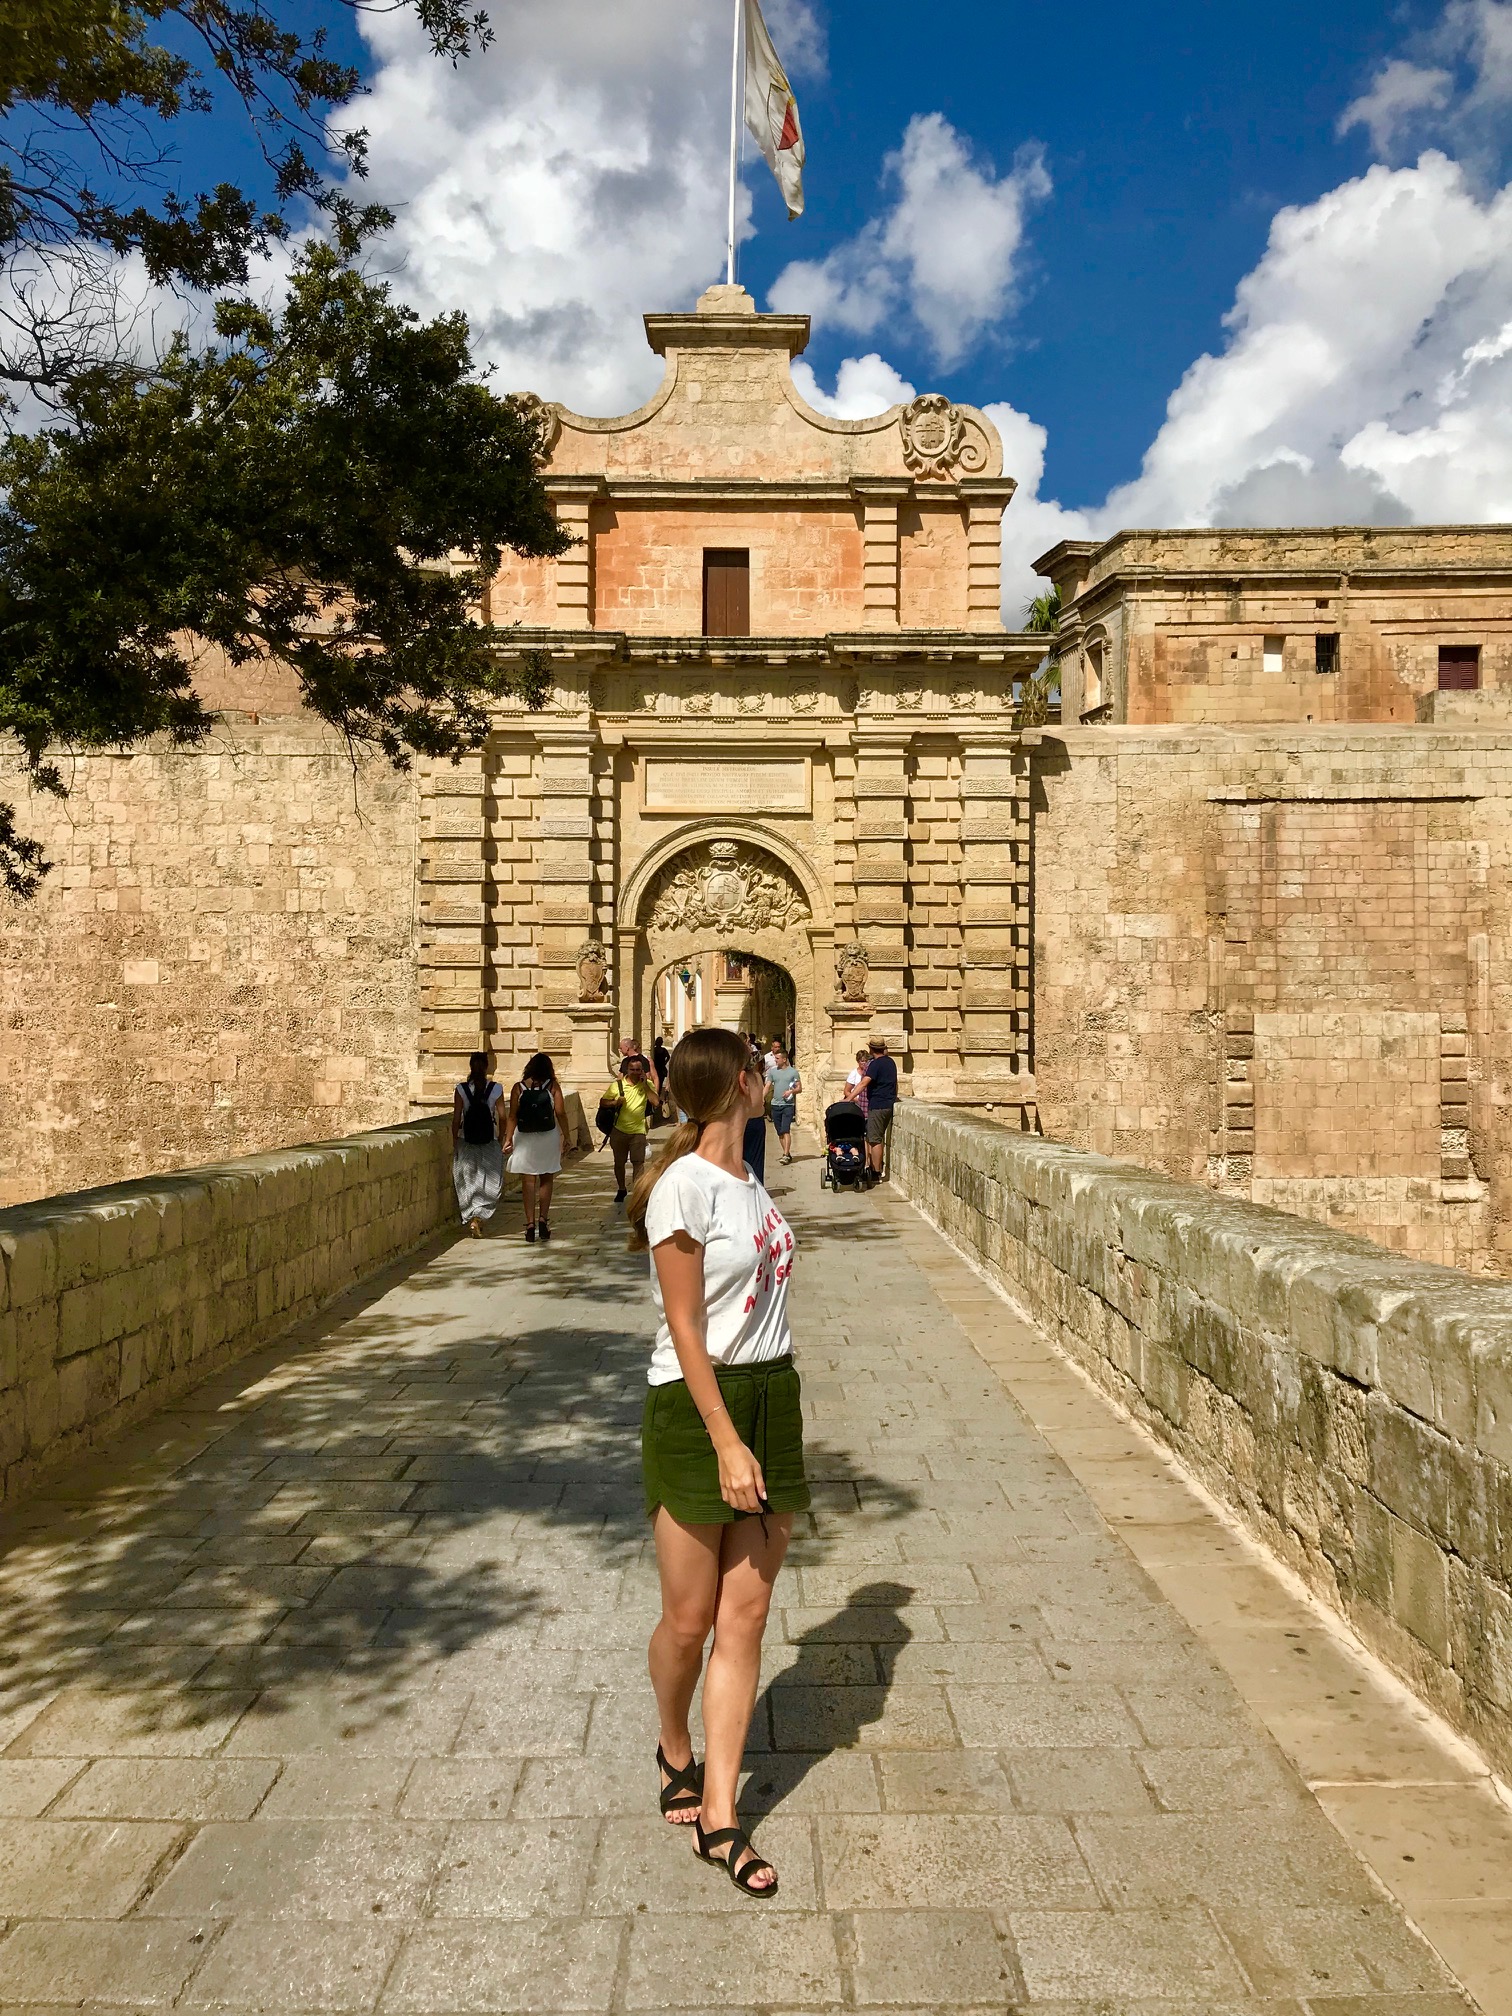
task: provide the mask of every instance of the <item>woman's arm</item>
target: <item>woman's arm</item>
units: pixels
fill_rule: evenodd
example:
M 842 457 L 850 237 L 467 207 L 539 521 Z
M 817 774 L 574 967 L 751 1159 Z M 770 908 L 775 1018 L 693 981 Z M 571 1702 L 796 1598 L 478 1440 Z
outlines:
M 501 1143 L 506 1154 L 512 1149 L 516 1131 L 521 1082 L 517 1081 L 512 1088 L 509 1096 L 506 1121 L 501 1131 Z
M 553 1079 L 552 1086 L 552 1094 L 553 1108 L 561 1144 L 564 1149 L 568 1146 L 568 1140 L 565 1108 L 559 1082 Z
M 681 1229 L 656 1246 L 653 1253 L 667 1321 L 683 1378 L 707 1429 L 717 1455 L 721 1497 L 736 1510 L 759 1512 L 765 1500 L 765 1484 L 759 1464 L 741 1439 L 724 1404 L 706 1345 L 706 1312 L 704 1282 L 704 1248 Z

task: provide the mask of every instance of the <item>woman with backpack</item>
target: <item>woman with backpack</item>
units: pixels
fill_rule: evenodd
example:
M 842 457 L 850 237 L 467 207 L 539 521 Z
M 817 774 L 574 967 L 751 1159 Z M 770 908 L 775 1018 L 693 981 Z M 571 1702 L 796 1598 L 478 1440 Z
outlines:
M 504 1145 L 510 1171 L 520 1177 L 525 1220 L 524 1235 L 527 1243 L 548 1242 L 552 1236 L 548 1216 L 555 1174 L 560 1173 L 562 1147 L 566 1137 L 566 1117 L 561 1092 L 550 1056 L 539 1052 L 530 1059 L 510 1095 Z
M 479 1052 L 470 1056 L 468 1077 L 455 1087 L 452 1126 L 454 1184 L 462 1220 L 473 1237 L 482 1237 L 483 1222 L 492 1217 L 503 1191 L 504 1157 L 498 1133 L 497 1110 L 503 1096 L 501 1087 L 489 1077 L 487 1053 Z

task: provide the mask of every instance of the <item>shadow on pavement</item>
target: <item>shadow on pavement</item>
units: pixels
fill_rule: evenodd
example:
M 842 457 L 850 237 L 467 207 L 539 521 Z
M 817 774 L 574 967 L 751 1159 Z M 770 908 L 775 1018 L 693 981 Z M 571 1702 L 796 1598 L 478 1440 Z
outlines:
M 909 1585 L 879 1580 L 856 1589 L 838 1614 L 804 1631 L 794 1643 L 795 1662 L 772 1680 L 758 1701 L 754 1725 L 771 1727 L 777 1748 L 757 1760 L 741 1801 L 752 1816 L 769 1814 L 794 1795 L 810 1773 L 834 1752 L 858 1748 L 862 1730 L 882 1719 L 900 1651 L 914 1636 L 902 1613 L 917 1592 Z
M 441 1678 L 436 1664 L 463 1652 L 527 1653 L 552 1615 L 615 1608 L 624 1574 L 647 1545 L 638 1454 L 649 1314 L 644 1262 L 604 1233 L 613 1210 L 589 1190 L 564 1186 L 558 1240 L 502 1259 L 492 1238 L 433 1249 L 313 1322 L 212 1380 L 0 1526 L 0 1750 L 8 1714 L 68 1685 L 119 1695 L 156 1729 L 197 1725 L 227 1714 L 227 1688 L 262 1693 L 264 1707 L 327 1683 L 373 1704 Z M 857 1482 L 871 1518 L 902 1517 L 916 1506 L 913 1493 L 869 1475 L 845 1453 L 811 1443 L 815 1475 Z M 828 1551 L 817 1532 L 806 1541 L 810 1561 Z

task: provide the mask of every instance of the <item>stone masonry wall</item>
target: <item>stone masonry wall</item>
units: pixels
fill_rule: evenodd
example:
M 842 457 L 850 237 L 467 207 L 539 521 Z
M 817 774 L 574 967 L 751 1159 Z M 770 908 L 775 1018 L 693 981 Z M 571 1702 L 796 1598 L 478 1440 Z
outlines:
M 1501 1119 L 1512 1090 L 1512 882 L 1512 736 L 1501 730 L 1365 727 L 1235 730 L 1088 728 L 1045 736 L 1034 759 L 1034 1073 L 1047 1134 L 1322 1220 L 1422 1258 L 1479 1272 L 1512 1273 L 1512 1142 Z
M 416 1246 L 454 1214 L 448 1121 L 441 1118 L 0 1211 L 0 1504 L 6 1502 Z
M 417 782 L 375 762 L 355 770 L 332 736 L 299 718 L 258 721 L 248 714 L 226 717 L 205 750 L 88 758 L 72 764 L 67 801 L 27 796 L 15 761 L 0 755 L 0 800 L 16 800 L 22 829 L 39 835 L 55 865 L 34 903 L 0 905 L 0 1205 L 406 1119 L 419 1041 L 419 926 L 416 914 Z
M 1017 1300 L 1051 1342 L 1154 1433 L 1412 1687 L 1512 1775 L 1512 1288 L 1397 1257 L 1372 1244 L 1260 1206 L 1217 1198 L 1199 1187 L 914 1101 L 901 1102 L 894 1127 L 891 1169 L 902 1190 Z

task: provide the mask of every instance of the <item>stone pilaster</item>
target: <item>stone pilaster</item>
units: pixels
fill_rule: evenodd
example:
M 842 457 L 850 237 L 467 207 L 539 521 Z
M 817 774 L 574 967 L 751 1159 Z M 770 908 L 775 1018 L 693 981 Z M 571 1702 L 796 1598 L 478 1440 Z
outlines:
M 965 509 L 968 547 L 967 598 L 966 624 L 969 629 L 996 629 L 1001 623 L 1001 540 L 1002 516 L 1017 487 L 1011 480 L 966 477 L 958 485 Z M 1009 625 L 1016 628 L 1020 619 L 1016 614 Z
M 863 556 L 863 627 L 867 629 L 897 629 L 899 621 L 899 508 L 912 492 L 911 481 L 896 479 L 854 479 L 849 487 L 862 507 Z
M 576 1048 L 572 1010 L 578 1006 L 577 957 L 583 942 L 594 934 L 596 921 L 594 843 L 594 734 L 587 722 L 580 726 L 543 726 L 537 731 L 541 752 L 541 809 L 537 832 L 537 869 L 540 897 L 536 953 L 539 963 L 540 1040 L 544 1048 L 566 1059 Z
M 453 1085 L 466 1073 L 468 1055 L 492 1040 L 489 1027 L 491 866 L 488 860 L 490 785 L 484 756 L 475 754 L 454 765 L 444 762 L 432 765 L 422 778 L 420 863 L 420 1059 L 412 1103 L 423 1108 L 449 1104 Z
M 906 863 L 909 735 L 904 731 L 858 727 L 855 748 L 854 891 L 853 928 L 866 953 L 870 967 L 869 996 L 873 1012 L 871 1033 L 883 1035 L 900 1062 L 910 1047 L 907 1023 Z
M 592 503 L 606 492 L 605 479 L 600 475 L 580 476 L 557 475 L 547 479 L 546 486 L 560 526 L 576 543 L 556 561 L 556 622 L 565 629 L 584 630 L 593 627 L 593 552 L 590 522 Z
M 1030 956 L 1028 770 L 1026 758 L 1008 738 L 963 739 L 961 785 L 961 1095 L 975 1103 L 1018 1096 L 1030 1086 Z

